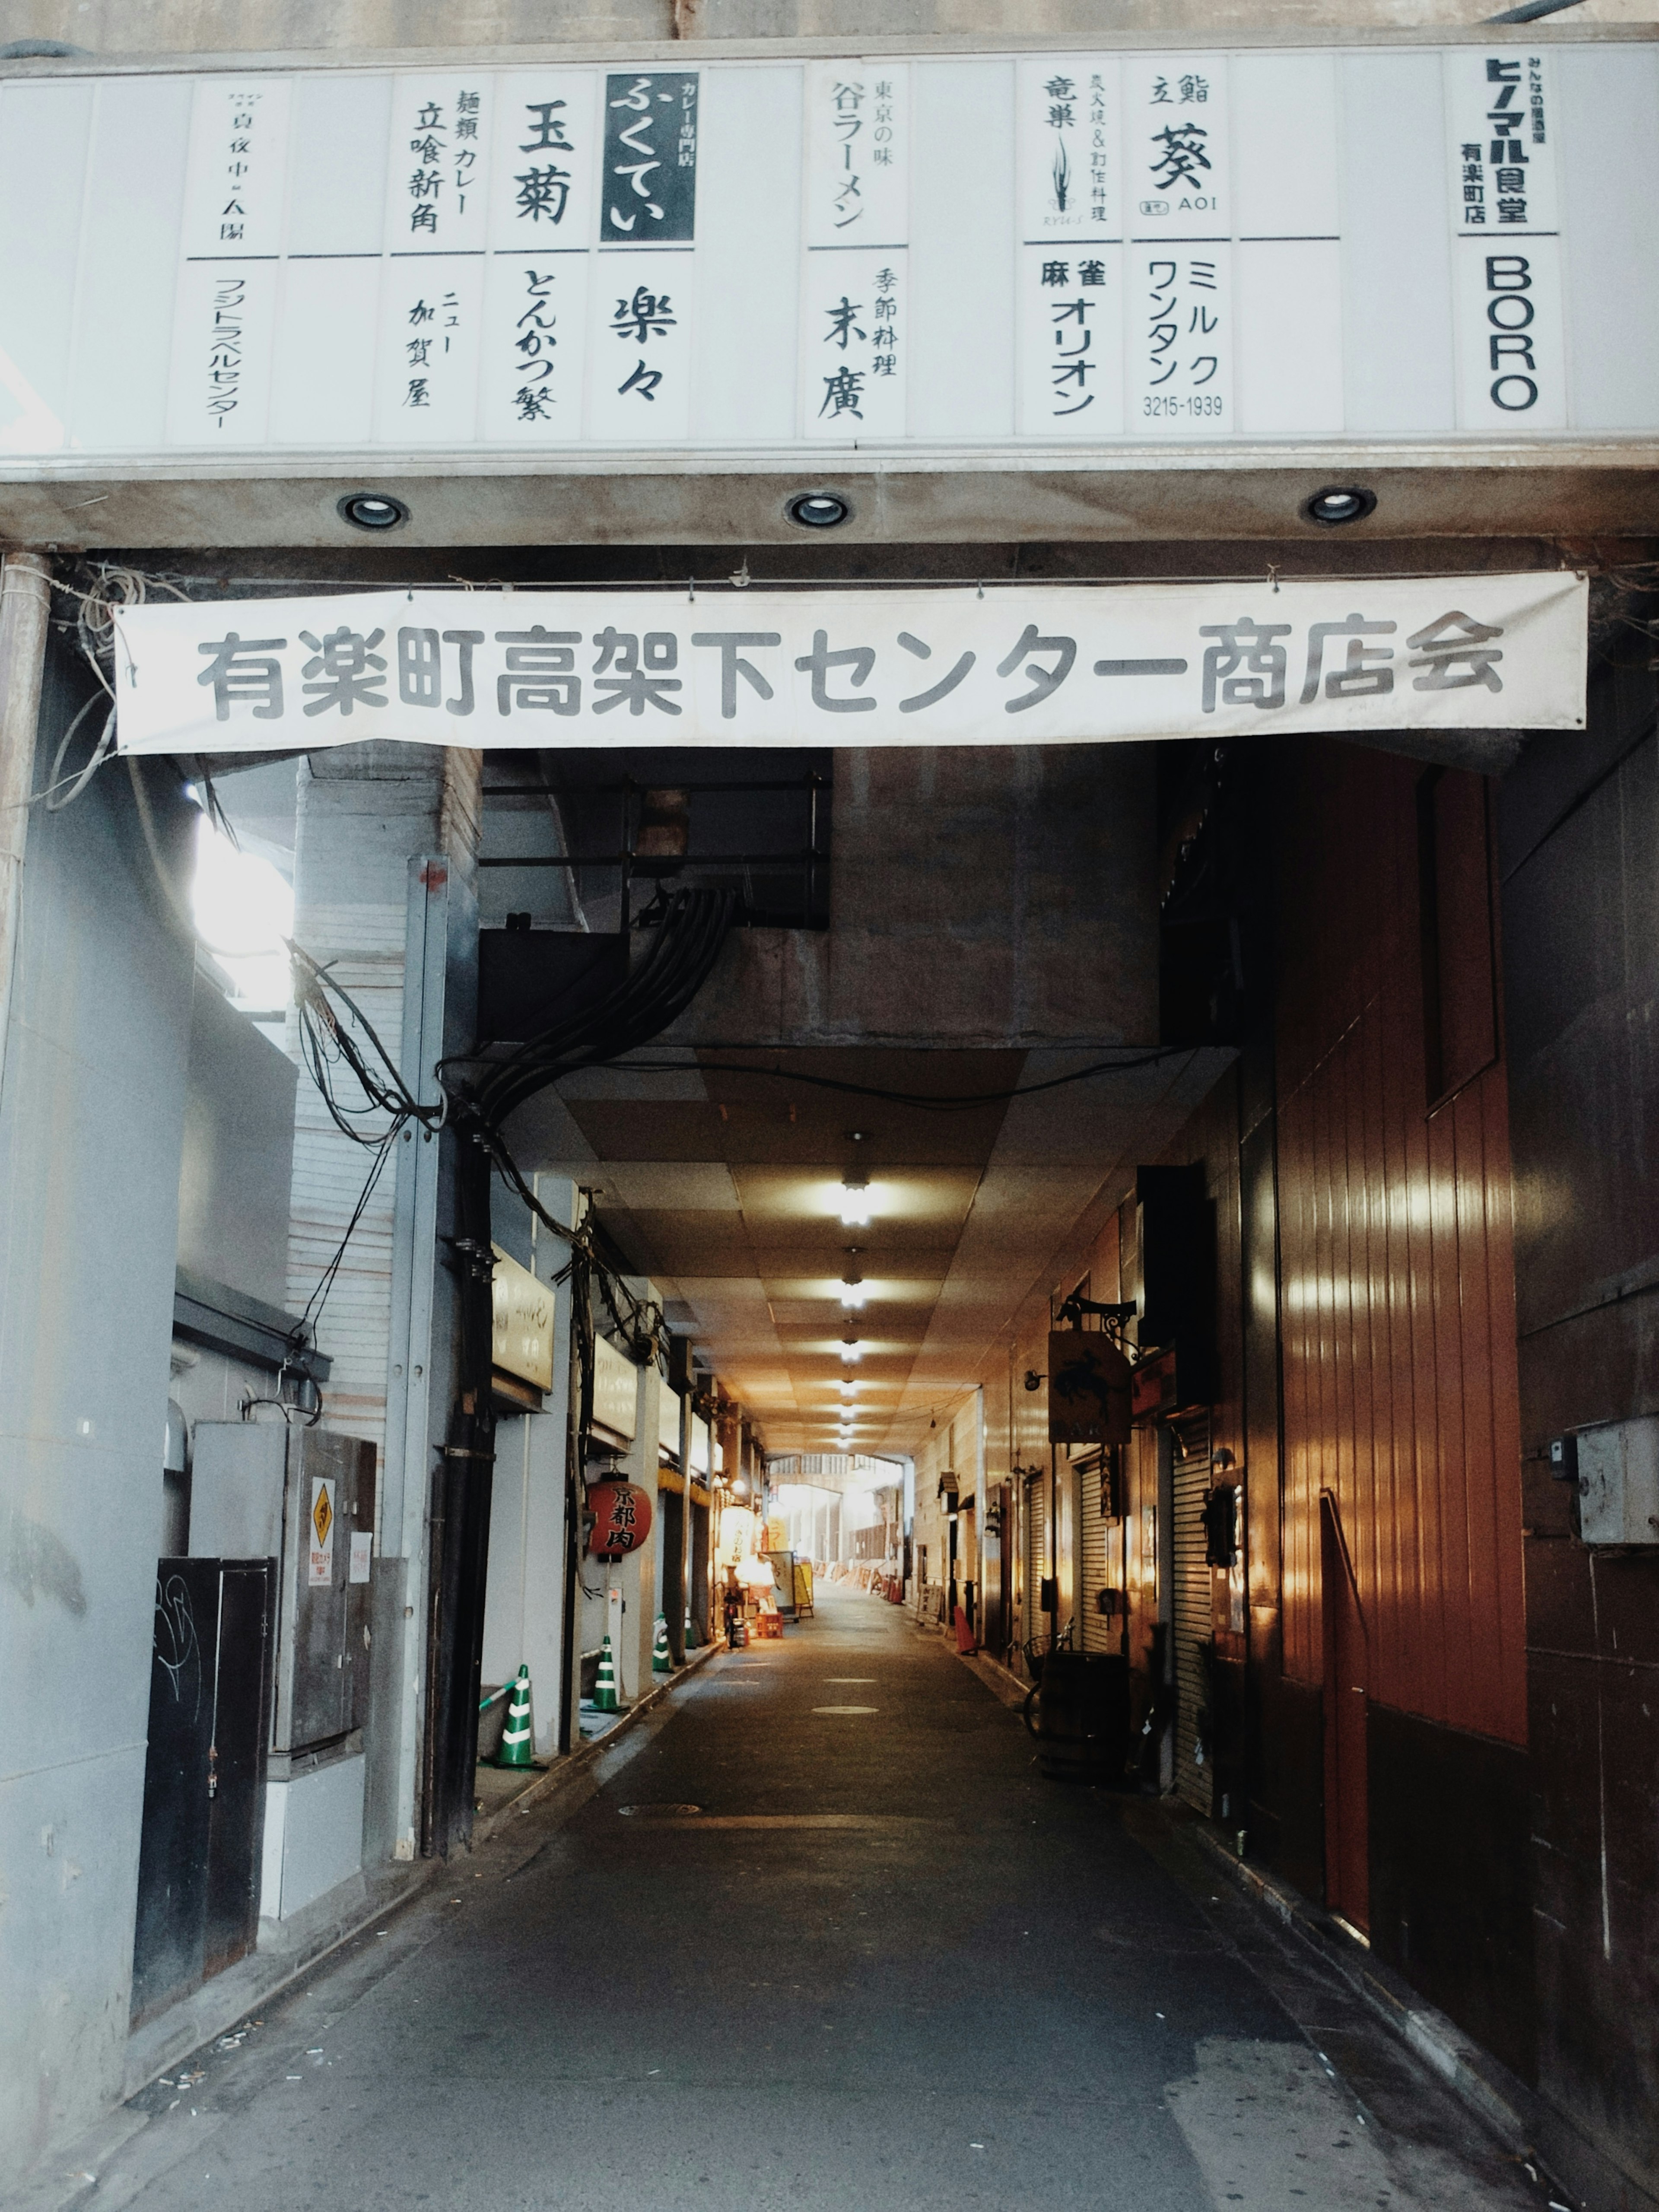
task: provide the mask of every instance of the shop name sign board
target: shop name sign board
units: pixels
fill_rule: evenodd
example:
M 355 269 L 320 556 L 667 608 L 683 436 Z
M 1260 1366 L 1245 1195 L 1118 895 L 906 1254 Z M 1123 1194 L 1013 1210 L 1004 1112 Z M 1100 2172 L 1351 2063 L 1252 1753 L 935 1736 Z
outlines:
M 1659 63 L 1640 45 L 1532 45 L 1512 33 L 1448 49 L 714 60 L 698 67 L 546 64 L 497 70 L 435 58 L 418 70 L 31 76 L 0 86 L 0 452 L 41 458 L 478 453 L 528 459 L 641 450 L 713 454 L 1202 445 L 1228 441 L 1649 435 L 1659 428 L 1659 372 L 1650 334 L 1659 294 L 1642 161 Z
M 130 754 L 314 749 L 367 738 L 503 749 L 658 743 L 799 744 L 1018 744 L 1310 731 L 1583 726 L 1588 582 L 1577 574 L 1149 586 L 720 592 L 427 592 L 142 605 L 117 617 L 118 744 Z

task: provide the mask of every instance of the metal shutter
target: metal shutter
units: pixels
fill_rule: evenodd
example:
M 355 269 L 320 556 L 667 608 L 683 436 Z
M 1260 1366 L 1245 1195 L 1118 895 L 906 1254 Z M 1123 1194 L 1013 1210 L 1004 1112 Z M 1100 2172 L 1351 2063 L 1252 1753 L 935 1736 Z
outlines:
M 1041 1609 L 1041 1582 L 1048 1573 L 1049 1479 L 1047 1474 L 1025 1486 L 1025 1551 L 1024 1600 L 1024 1639 L 1048 1636 L 1049 1623 Z
M 1208 1753 L 1201 1762 L 1197 1754 L 1196 1726 L 1199 1711 L 1208 1701 L 1201 1645 L 1212 1636 L 1212 1573 L 1206 1560 L 1202 1509 L 1211 1479 L 1211 1421 L 1207 1408 L 1173 1422 L 1173 1528 L 1170 1533 L 1176 1697 L 1175 1784 L 1177 1794 L 1207 1818 L 1212 1812 L 1212 1771 Z
M 1086 1652 L 1116 1652 L 1121 1647 L 1121 1624 L 1115 1617 L 1109 1619 L 1099 1611 L 1098 1593 L 1110 1583 L 1110 1525 L 1100 1512 L 1101 1466 L 1098 1456 L 1092 1454 L 1082 1466 L 1071 1469 L 1071 1478 L 1080 1484 L 1080 1577 L 1078 1596 L 1080 1646 Z

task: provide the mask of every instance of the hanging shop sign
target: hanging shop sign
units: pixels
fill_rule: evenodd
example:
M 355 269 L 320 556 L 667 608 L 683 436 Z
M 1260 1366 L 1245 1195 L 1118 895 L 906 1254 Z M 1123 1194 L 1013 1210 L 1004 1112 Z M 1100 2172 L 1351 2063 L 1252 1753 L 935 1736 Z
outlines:
M 554 1291 L 498 1247 L 493 1246 L 494 1261 L 492 1281 L 492 1366 L 546 1393 L 552 1389 Z
M 592 1400 L 592 1414 L 594 1431 L 601 1441 L 621 1448 L 631 1443 L 636 1434 L 639 1369 L 603 1336 L 595 1336 L 593 1346 Z
M 720 1515 L 717 1559 L 719 1565 L 735 1567 L 742 1559 L 756 1553 L 758 1531 L 758 1516 L 748 1508 L 727 1505 Z
M 130 754 L 311 749 L 368 738 L 503 749 L 617 744 L 1000 744 L 1171 737 L 1212 738 L 1273 731 L 1379 732 L 1404 728 L 1577 728 L 1583 725 L 1588 585 L 1582 574 L 1546 572 L 1504 575 L 1242 583 L 703 593 L 431 592 L 140 605 L 117 617 L 118 744 Z
M 1132 1416 L 1132 1370 L 1130 1361 L 1112 1338 L 1099 1331 L 1063 1330 L 1051 1333 L 1048 1340 L 1048 1438 L 1052 1443 L 1100 1443 L 1116 1447 L 1129 1442 Z
M 1653 55 L 1637 45 L 1542 43 L 1510 33 L 1437 51 L 1200 51 L 726 59 L 687 68 L 561 62 L 495 70 L 438 52 L 410 71 L 281 70 L 238 58 L 212 73 L 32 73 L 0 88 L 0 453 L 141 467 L 143 455 L 269 456 L 285 474 L 314 474 L 318 453 L 566 457 L 598 450 L 827 454 L 1018 445 L 1061 456 L 1124 441 L 1166 449 L 1238 440 L 1652 434 L 1659 416 L 1650 330 L 1659 290 L 1646 214 Z M 52 210 L 53 251 L 40 248 L 40 210 Z
M 622 1559 L 642 1546 L 651 1532 L 653 1509 L 649 1494 L 639 1486 L 625 1482 L 605 1482 L 594 1486 L 586 1492 L 586 1506 L 595 1517 L 587 1547 L 591 1556 L 609 1561 Z

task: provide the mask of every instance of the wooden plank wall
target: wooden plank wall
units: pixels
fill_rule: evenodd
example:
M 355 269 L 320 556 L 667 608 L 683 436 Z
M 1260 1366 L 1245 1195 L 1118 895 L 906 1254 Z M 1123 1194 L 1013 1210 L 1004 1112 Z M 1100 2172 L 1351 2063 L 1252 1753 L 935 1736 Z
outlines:
M 1319 1504 L 1322 1490 L 1334 1493 L 1365 1620 L 1371 1698 L 1428 1719 L 1519 1744 L 1526 1727 L 1512 1215 L 1504 1066 L 1501 1057 L 1431 1111 L 1425 1091 L 1416 791 L 1415 763 L 1317 739 L 1285 748 L 1276 769 L 1279 832 L 1278 1088 L 1285 1442 L 1284 1657 L 1286 1674 L 1310 1686 L 1322 1680 Z

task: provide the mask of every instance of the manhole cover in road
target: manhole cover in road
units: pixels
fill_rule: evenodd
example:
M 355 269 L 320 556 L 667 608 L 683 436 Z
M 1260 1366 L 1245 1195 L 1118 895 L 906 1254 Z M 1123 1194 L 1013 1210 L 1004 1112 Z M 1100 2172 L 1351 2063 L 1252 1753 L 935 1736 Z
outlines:
M 669 1802 L 665 1803 L 622 1806 L 619 1809 L 620 1816 L 647 1820 L 665 1820 L 697 1814 L 702 1809 L 697 1804 Z

